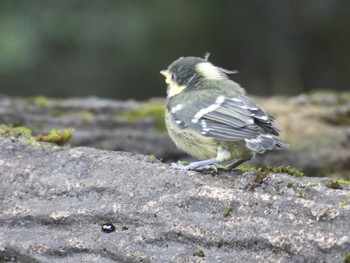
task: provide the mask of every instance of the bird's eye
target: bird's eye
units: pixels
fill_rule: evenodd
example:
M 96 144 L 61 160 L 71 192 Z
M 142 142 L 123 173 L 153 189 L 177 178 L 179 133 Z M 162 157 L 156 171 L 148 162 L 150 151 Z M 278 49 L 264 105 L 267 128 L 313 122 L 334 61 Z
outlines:
M 169 72 L 166 79 L 166 83 L 169 84 L 174 83 L 176 78 L 176 75 L 173 73 Z

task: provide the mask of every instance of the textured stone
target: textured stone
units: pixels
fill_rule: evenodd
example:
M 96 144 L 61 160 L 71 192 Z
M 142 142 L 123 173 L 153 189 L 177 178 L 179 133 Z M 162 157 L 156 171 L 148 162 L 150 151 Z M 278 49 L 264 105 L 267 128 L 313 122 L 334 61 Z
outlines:
M 105 151 L 84 147 L 73 148 L 41 147 L 9 139 L 0 138 L 0 262 L 108 262 L 340 262 L 350 251 L 350 204 L 345 202 L 349 199 L 350 189 L 345 184 L 342 190 L 329 189 L 324 185 L 330 179 L 320 178 L 298 178 L 285 174 L 270 174 L 257 180 L 257 172 L 221 171 L 215 175 L 174 170 L 154 159 L 141 155 L 122 152 Z M 100 231 L 103 223 L 112 223 L 116 228 L 115 232 L 107 233 Z

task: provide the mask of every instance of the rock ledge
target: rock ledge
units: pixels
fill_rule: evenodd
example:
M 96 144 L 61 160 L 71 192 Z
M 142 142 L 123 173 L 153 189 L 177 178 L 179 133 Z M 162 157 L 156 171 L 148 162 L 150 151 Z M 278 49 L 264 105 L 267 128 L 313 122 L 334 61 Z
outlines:
M 215 175 L 171 170 L 168 165 L 148 157 L 124 152 L 106 151 L 83 147 L 64 149 L 52 147 L 41 147 L 0 137 L 0 262 L 193 262 L 340 262 L 350 251 L 350 219 L 349 186 L 344 184 L 343 189 L 330 189 L 324 185 L 330 179 L 320 178 L 296 178 L 286 174 L 270 174 L 258 180 L 256 173 L 233 171 Z M 102 223 L 112 223 L 117 230 L 110 233 L 101 232 Z

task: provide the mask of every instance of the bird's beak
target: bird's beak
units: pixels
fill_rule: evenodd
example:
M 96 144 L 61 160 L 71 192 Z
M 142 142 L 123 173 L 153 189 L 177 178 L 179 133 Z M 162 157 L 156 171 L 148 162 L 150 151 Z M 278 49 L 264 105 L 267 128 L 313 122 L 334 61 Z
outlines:
M 166 78 L 165 82 L 168 84 L 170 84 L 170 75 L 168 70 L 161 70 L 160 73 L 161 74 Z
M 160 73 L 162 75 L 166 78 L 170 77 L 169 76 L 169 71 L 167 70 L 161 70 Z

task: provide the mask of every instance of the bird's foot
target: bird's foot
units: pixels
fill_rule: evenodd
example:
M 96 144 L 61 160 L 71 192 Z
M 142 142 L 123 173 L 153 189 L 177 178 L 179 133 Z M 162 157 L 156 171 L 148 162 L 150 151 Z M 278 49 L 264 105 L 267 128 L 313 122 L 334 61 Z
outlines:
M 192 162 L 188 164 L 174 163 L 171 164 L 171 167 L 175 169 L 188 170 L 195 170 L 199 171 L 208 170 L 213 170 L 217 171 L 218 162 L 217 161 L 215 157 L 214 159 L 204 160 L 205 161 Z

